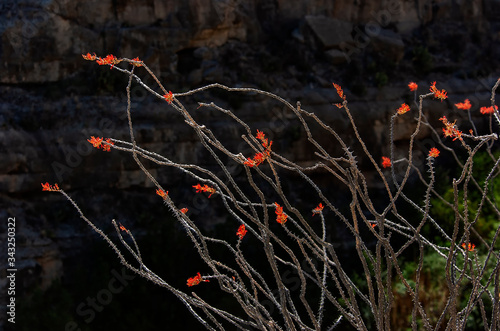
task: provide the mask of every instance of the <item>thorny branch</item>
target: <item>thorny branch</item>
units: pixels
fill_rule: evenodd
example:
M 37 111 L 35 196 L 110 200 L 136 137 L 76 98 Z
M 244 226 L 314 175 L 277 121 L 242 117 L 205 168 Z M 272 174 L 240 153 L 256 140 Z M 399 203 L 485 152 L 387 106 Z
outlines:
M 198 321 L 210 330 L 221 330 L 230 325 L 243 329 L 280 330 L 307 330 L 334 329 L 345 320 L 358 330 L 368 330 L 370 324 L 378 330 L 391 330 L 391 313 L 396 303 L 395 288 L 399 284 L 412 301 L 410 324 L 412 329 L 465 329 L 469 316 L 479 310 L 485 329 L 498 330 L 500 326 L 500 259 L 497 240 L 500 226 L 488 237 L 479 234 L 478 221 L 487 209 L 498 222 L 500 212 L 491 194 L 491 185 L 498 174 L 500 160 L 494 150 L 497 134 L 491 130 L 480 136 L 470 114 L 468 101 L 459 106 L 467 109 L 472 131 L 465 135 L 443 116 L 444 140 L 424 114 L 424 103 L 430 98 L 446 99 L 446 91 L 437 89 L 434 81 L 428 94 L 417 95 L 415 82 L 408 85 L 415 94 L 415 105 L 418 109 L 406 156 L 397 160 L 394 139 L 394 122 L 401 120 L 413 120 L 403 114 L 412 108 L 404 103 L 390 121 L 390 156 L 380 164 L 365 142 L 349 109 L 346 96 L 339 85 L 333 84 L 342 102 L 335 105 L 346 114 L 362 153 L 357 155 L 337 131 L 314 114 L 272 93 L 253 88 L 232 88 L 216 83 L 182 93 L 167 92 L 153 72 L 139 59 L 117 59 L 111 55 L 103 59 L 87 53 L 84 58 L 108 65 L 128 76 L 126 110 L 131 141 L 91 137 L 90 143 L 104 150 L 113 149 L 131 154 L 140 168 L 156 187 L 173 217 L 182 225 L 211 273 L 188 278 L 188 286 L 210 281 L 216 282 L 224 293 L 233 297 L 246 315 L 240 316 L 217 308 L 198 295 L 175 288 L 145 265 L 132 231 L 112 221 L 121 244 L 130 254 L 125 255 L 122 248 L 85 216 L 74 200 L 56 185 L 42 184 L 44 190 L 61 192 L 76 209 L 81 218 L 110 245 L 123 265 L 135 273 L 168 290 L 178 297 Z M 219 112 L 237 123 L 247 133 L 240 138 L 255 152 L 254 157 L 232 152 L 208 126 L 197 122 L 181 99 L 214 89 L 221 89 L 229 92 L 271 98 L 293 112 L 318 158 L 314 165 L 303 166 L 284 156 L 260 130 L 255 133 L 236 113 L 213 103 L 199 103 L 199 107 Z M 218 172 L 201 165 L 179 163 L 166 156 L 142 148 L 134 135 L 130 89 L 134 81 L 181 115 L 218 166 Z M 199 183 L 195 188 L 219 199 L 230 217 L 239 238 L 235 246 L 225 240 L 210 237 L 172 199 L 144 164 L 143 160 L 176 169 Z M 437 146 L 451 155 L 462 172 L 453 180 L 452 197 L 442 195 L 436 187 L 438 174 L 433 162 L 441 151 L 432 147 L 425 165 L 415 165 L 416 140 L 423 127 L 430 129 Z M 426 262 L 424 257 L 434 251 L 444 263 L 442 272 L 447 288 L 444 307 L 437 315 L 422 300 L 424 288 L 421 282 Z M 297 206 L 283 187 L 281 177 L 286 173 L 293 173 L 304 180 L 301 185 L 314 190 L 318 204 L 311 215 L 320 221 L 319 231 L 313 224 L 310 216 Z M 346 265 L 347 259 L 343 257 L 338 245 L 330 241 L 333 222 L 349 230 L 365 280 L 360 282 Z M 338 205 L 329 196 L 327 189 L 316 182 L 311 175 L 320 170 L 329 175 L 351 195 L 349 209 Z M 244 249 L 247 231 L 259 241 L 272 277 L 266 276 L 250 263 Z M 383 208 L 373 198 L 365 172 L 359 166 L 359 159 L 367 159 L 384 189 L 387 205 Z M 446 227 L 434 216 L 432 201 L 440 202 L 454 212 L 453 227 Z M 474 174 L 475 158 L 484 148 L 493 165 L 484 179 Z M 341 148 L 343 155 L 332 155 L 316 138 L 325 134 Z M 404 251 L 416 251 L 415 271 L 410 275 L 405 271 Z M 424 190 L 423 196 L 415 201 L 408 185 L 410 178 L 417 178 Z M 230 170 L 222 155 L 244 169 L 245 186 Z M 224 247 L 235 263 L 230 264 L 211 255 L 214 246 Z M 146 85 L 136 72 L 142 66 L 156 83 L 156 87 Z M 492 89 L 490 116 L 500 122 L 494 99 L 500 78 Z M 479 194 L 479 203 L 472 206 L 469 195 Z M 290 270 L 298 276 L 292 284 L 287 277 Z M 132 65 L 131 71 L 119 66 L 120 62 Z M 394 167 L 404 165 L 404 171 L 399 175 Z M 269 188 L 280 201 L 270 200 Z M 472 241 L 480 245 L 481 257 Z M 458 140 L 460 144 L 450 144 L 449 139 Z M 430 226 L 434 231 L 423 231 Z M 128 236 L 134 245 L 127 243 Z

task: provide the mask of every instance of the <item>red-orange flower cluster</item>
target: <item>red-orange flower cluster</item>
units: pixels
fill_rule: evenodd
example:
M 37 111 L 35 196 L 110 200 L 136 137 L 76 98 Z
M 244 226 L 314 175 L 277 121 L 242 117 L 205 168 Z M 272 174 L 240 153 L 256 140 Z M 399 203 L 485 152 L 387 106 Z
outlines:
M 282 224 L 286 223 L 287 219 L 288 216 L 283 213 L 283 207 L 281 206 L 276 202 L 275 203 L 276 208 L 275 213 L 277 214 L 277 218 L 276 221 L 281 224 Z
M 206 280 L 202 279 L 201 274 L 198 272 L 196 276 L 192 277 L 187 280 L 187 285 L 190 287 L 196 285 L 197 285 L 202 282 L 209 282 L 209 280 Z
M 449 122 L 445 116 L 444 116 L 439 120 L 442 121 L 445 126 L 445 128 L 443 128 L 443 133 L 445 137 L 454 137 L 453 141 L 457 139 L 462 140 L 462 132 L 457 129 L 455 125 L 456 120 L 453 123 Z
M 108 55 L 104 58 L 97 57 L 95 53 L 93 54 L 88 53 L 86 54 L 82 54 L 82 56 L 85 60 L 94 61 L 100 65 L 111 65 L 111 69 L 115 64 L 122 62 L 122 59 L 117 59 L 114 55 L 110 54 Z M 137 57 L 133 59 L 132 59 L 130 63 L 135 66 L 139 67 L 143 65 L 143 62 Z
M 100 57 L 95 61 L 100 65 L 107 65 L 111 64 L 111 66 L 112 66 L 121 62 L 121 59 L 116 58 L 114 55 L 110 54 L 105 57 L 106 58 L 100 58 Z
M 82 57 L 86 60 L 88 60 L 93 61 L 97 59 L 97 57 L 95 53 L 93 54 L 87 53 L 86 55 L 82 54 Z
M 390 158 L 383 156 L 382 159 L 382 166 L 385 168 L 391 167 L 392 165 Z
M 440 91 L 435 87 L 436 82 L 433 82 L 431 86 L 430 87 L 430 91 L 434 93 L 434 97 L 440 99 L 442 101 L 447 98 L 447 93 L 444 89 Z
M 439 156 L 440 152 L 437 148 L 433 147 L 434 148 L 431 148 L 429 152 L 429 156 L 435 158 Z
M 237 236 L 239 236 L 240 240 L 245 236 L 247 232 L 246 228 L 244 224 L 240 225 L 236 233 Z
M 135 58 L 134 58 L 131 60 L 136 62 L 132 62 L 132 65 L 139 67 L 143 65 L 143 62 L 137 57 Z
M 172 103 L 174 97 L 172 92 L 170 91 L 162 97 L 164 97 L 164 98 L 169 104 Z
M 120 223 L 119 222 L 119 227 L 121 231 L 129 232 L 128 231 L 121 223 Z
M 323 203 L 319 203 L 319 205 L 311 211 L 313 212 L 312 216 L 316 215 L 314 214 L 319 214 L 324 208 L 325 207 L 321 204 Z
M 163 198 L 164 200 L 168 194 L 168 191 L 161 190 L 157 189 L 156 192 L 156 194 Z
M 340 85 L 333 83 L 332 83 L 335 88 L 336 89 L 339 96 L 340 97 L 344 100 L 346 99 L 346 96 L 345 96 L 343 91 Z
M 397 113 L 400 115 L 401 115 L 409 111 L 410 110 L 410 106 L 405 103 L 404 103 L 400 106 L 401 107 L 397 109 Z
M 57 183 L 52 186 L 47 181 L 44 185 L 44 183 L 41 183 L 43 192 L 44 191 L 59 191 L 60 189 Z
M 193 187 L 197 190 L 196 193 L 205 192 L 206 192 L 210 193 L 209 198 L 215 193 L 216 193 L 216 189 L 212 188 L 207 185 L 206 184 L 202 186 L 199 184 L 192 186 Z
M 463 103 L 458 103 L 454 105 L 459 109 L 465 110 L 469 110 L 471 108 L 471 104 L 469 100 L 470 99 L 465 99 Z
M 107 144 L 102 144 L 101 147 L 103 151 L 107 151 L 108 152 L 110 151 L 111 147 L 110 145 L 114 145 L 114 143 L 108 138 L 107 137 L 104 141 L 105 143 L 109 143 Z
M 409 88 L 412 92 L 417 90 L 418 86 L 415 82 L 410 82 L 408 85 Z
M 181 213 L 186 214 L 188 210 L 188 208 L 183 208 L 179 210 Z
M 260 140 L 262 145 L 264 148 L 264 152 L 259 152 L 254 155 L 253 159 L 251 158 L 247 158 L 247 161 L 244 162 L 244 164 L 250 167 L 257 166 L 264 162 L 265 159 L 270 156 L 271 151 L 272 141 L 268 142 L 268 139 L 266 138 L 264 133 L 258 130 L 257 131 L 256 138 Z
M 464 243 L 461 244 L 462 248 L 467 249 L 469 251 L 474 251 L 475 247 L 475 244 L 468 243 L 467 245 Z
M 335 89 L 336 89 L 339 96 L 340 97 L 344 100 L 346 100 L 346 97 L 340 85 L 333 83 L 332 83 Z M 334 104 L 339 108 L 342 108 L 342 104 L 340 103 L 336 103 L 338 104 Z
M 89 143 L 91 143 L 94 147 L 99 148 L 100 148 L 101 144 L 103 140 L 103 138 L 99 138 L 101 137 L 96 138 L 93 136 L 91 136 L 91 139 L 87 139 Z
M 487 107 L 481 107 L 480 110 L 481 114 L 490 115 L 488 114 L 492 114 L 496 111 L 494 110 L 498 110 L 498 105 L 497 107 L 496 104 L 494 109 L 493 106 Z
M 87 139 L 89 143 L 90 143 L 95 147 L 99 149 L 100 148 L 104 151 L 110 151 L 111 147 L 110 145 L 114 145 L 114 143 L 109 139 L 111 138 L 106 138 L 106 139 L 98 137 L 96 138 L 93 136 L 91 136 L 91 139 Z M 104 144 L 102 143 L 105 142 Z

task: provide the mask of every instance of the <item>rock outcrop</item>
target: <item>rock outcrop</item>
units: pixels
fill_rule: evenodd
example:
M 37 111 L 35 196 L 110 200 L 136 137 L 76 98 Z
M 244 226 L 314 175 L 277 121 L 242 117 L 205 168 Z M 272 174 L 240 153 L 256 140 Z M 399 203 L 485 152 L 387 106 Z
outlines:
M 1 3 L 0 18 L 1 51 L 0 58 L 0 82 L 9 84 L 54 82 L 70 77 L 84 69 L 80 55 L 91 51 L 103 56 L 110 53 L 123 57 L 141 57 L 157 72 L 174 73 L 183 50 L 204 47 L 216 48 L 232 40 L 254 43 L 263 41 L 271 35 L 276 35 L 280 38 L 292 38 L 293 31 L 306 25 L 325 50 L 334 48 L 348 53 L 364 48 L 373 40 L 374 46 L 384 48 L 395 61 L 400 60 L 404 47 L 397 33 L 409 36 L 419 28 L 438 23 L 462 22 L 464 35 L 472 31 L 486 33 L 496 30 L 489 26 L 495 19 L 496 1 L 465 1 L 458 4 L 454 1 L 435 1 L 431 6 L 428 2 L 393 0 L 380 2 L 358 1 L 326 1 L 322 0 L 280 1 L 193 0 L 181 2 L 150 1 L 116 1 L 108 0 L 76 2 L 68 1 L 10 1 Z

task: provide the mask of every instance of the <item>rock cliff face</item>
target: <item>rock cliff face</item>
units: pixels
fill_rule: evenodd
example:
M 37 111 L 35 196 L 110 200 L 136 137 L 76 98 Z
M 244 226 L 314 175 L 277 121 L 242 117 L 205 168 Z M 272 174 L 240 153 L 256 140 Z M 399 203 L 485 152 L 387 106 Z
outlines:
M 429 104 L 428 115 L 435 118 L 451 110 L 453 103 L 469 98 L 476 109 L 487 104 L 489 90 L 499 74 L 500 44 L 500 2 L 496 0 L 447 1 L 389 0 L 384 1 L 278 0 L 204 0 L 170 1 L 150 0 L 26 1 L 3 1 L 0 5 L 0 152 L 0 218 L 17 217 L 20 290 L 35 284 L 45 287 L 64 274 L 63 262 L 71 259 L 90 233 L 58 197 L 41 195 L 40 182 L 59 182 L 64 189 L 82 197 L 92 197 L 94 192 L 88 190 L 90 177 L 99 189 L 131 192 L 151 185 L 127 156 L 106 154 L 91 149 L 86 140 L 91 134 L 127 139 L 123 77 L 114 71 L 84 62 L 81 53 L 94 52 L 101 56 L 111 53 L 121 57 L 140 57 L 174 91 L 212 82 L 258 87 L 276 92 L 292 102 L 301 101 L 303 107 L 332 123 L 341 133 L 349 126 L 347 119 L 330 105 L 337 101 L 330 82 L 335 81 L 345 86 L 351 108 L 372 150 L 381 155 L 387 142 L 387 122 L 392 112 L 402 103 L 412 98 L 405 87 L 410 79 L 424 86 L 435 80 L 450 92 L 450 102 Z M 180 162 L 203 163 L 207 156 L 198 149 L 196 136 L 184 127 L 182 120 L 137 89 L 134 113 L 138 141 L 145 147 L 171 156 Z M 259 99 L 217 95 L 206 96 L 233 108 L 254 128 L 266 126 L 283 140 L 281 148 L 293 150 L 295 159 L 306 164 L 312 156 L 304 135 L 297 134 L 298 124 L 281 109 Z M 105 223 L 130 211 L 130 206 L 117 207 L 103 215 L 98 208 L 103 201 L 88 199 L 87 207 Z M 219 116 L 202 114 L 207 122 L 228 138 L 235 137 L 236 125 Z M 414 128 L 403 121 L 396 126 L 396 140 L 403 145 Z M 182 178 L 158 170 L 159 179 L 174 186 L 182 182 Z M 454 113 L 455 118 L 464 118 L 464 114 Z M 346 142 L 355 141 L 345 133 Z M 196 107 L 194 99 L 186 101 Z
M 465 1 L 444 0 L 440 1 L 405 1 L 401 0 L 371 1 L 346 1 L 310 0 L 288 1 L 192 0 L 179 2 L 173 1 L 126 1 L 100 0 L 76 2 L 70 1 L 3 1 L 0 9 L 1 61 L 1 83 L 41 83 L 58 81 L 74 75 L 82 69 L 80 54 L 93 51 L 101 55 L 111 53 L 124 57 L 139 57 L 147 61 L 156 72 L 174 72 L 183 50 L 202 47 L 218 47 L 232 40 L 255 43 L 262 42 L 272 34 L 284 38 L 292 38 L 292 32 L 304 25 L 312 29 L 324 47 L 345 50 L 365 48 L 370 39 L 375 38 L 379 44 L 385 41 L 401 53 L 403 46 L 400 35 L 409 36 L 419 28 L 436 24 L 449 29 L 453 24 L 461 26 L 462 31 L 454 31 L 453 34 L 467 35 L 471 30 L 487 35 L 496 31 L 490 24 L 497 19 L 500 6 L 496 0 L 481 1 L 477 0 Z M 387 37 L 386 29 L 401 34 Z

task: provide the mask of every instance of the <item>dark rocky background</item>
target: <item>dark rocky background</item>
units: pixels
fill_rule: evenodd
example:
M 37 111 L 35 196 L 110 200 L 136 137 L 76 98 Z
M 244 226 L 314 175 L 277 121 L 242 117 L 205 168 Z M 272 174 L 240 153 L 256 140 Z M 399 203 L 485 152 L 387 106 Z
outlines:
M 250 86 L 272 91 L 326 119 L 350 142 L 348 119 L 330 104 L 338 101 L 331 82 L 343 85 L 353 114 L 359 119 L 359 128 L 377 158 L 387 152 L 387 121 L 398 106 L 413 99 L 405 85 L 415 80 L 423 94 L 432 81 L 449 91 L 449 101 L 427 103 L 425 111 L 432 121 L 447 113 L 460 121 L 467 115 L 456 111 L 452 104 L 470 98 L 474 117 L 480 122 L 479 107 L 488 105 L 489 91 L 500 74 L 500 0 L 467 1 L 439 0 L 338 1 L 312 0 L 285 1 L 259 0 L 120 1 L 116 0 L 75 1 L 4 1 L 0 2 L 0 232 L 6 233 L 7 218 L 16 217 L 18 330 L 55 330 L 75 322 L 82 330 L 129 329 L 153 330 L 165 325 L 200 328 L 173 296 L 141 280 L 134 280 L 92 317 L 76 308 L 90 296 L 97 296 L 122 269 L 109 249 L 96 237 L 62 196 L 41 191 L 40 182 L 56 182 L 79 202 L 87 214 L 110 233 L 110 219 L 118 219 L 136 232 L 151 257 L 155 270 L 178 287 L 185 286 L 185 280 L 199 271 L 200 262 L 155 195 L 151 184 L 134 164 L 129 155 L 92 150 L 86 140 L 91 135 L 128 139 L 125 117 L 125 77 L 118 72 L 83 60 L 80 54 L 91 52 L 103 57 L 111 53 L 119 57 L 140 58 L 160 77 L 167 89 L 177 92 L 215 82 L 233 86 Z M 199 118 L 213 127 L 230 142 L 239 134 L 238 128 L 223 116 L 195 111 L 197 101 L 214 101 L 231 108 L 254 129 L 266 128 L 283 151 L 299 162 L 312 162 L 313 155 L 294 118 L 273 102 L 250 96 L 209 93 L 183 100 Z M 172 157 L 179 162 L 205 163 L 210 162 L 178 115 L 137 88 L 134 92 L 134 118 L 138 143 L 144 147 Z M 205 216 L 200 220 L 209 231 L 223 231 L 225 218 L 209 207 L 207 201 L 193 198 L 190 181 L 169 171 L 154 169 L 156 176 L 195 213 Z M 396 142 L 403 148 L 414 127 L 398 122 Z M 0 278 L 2 310 L 6 284 L 4 267 Z M 3 253 L 6 235 L 0 239 Z M 1 310 L 0 322 L 7 316 Z

